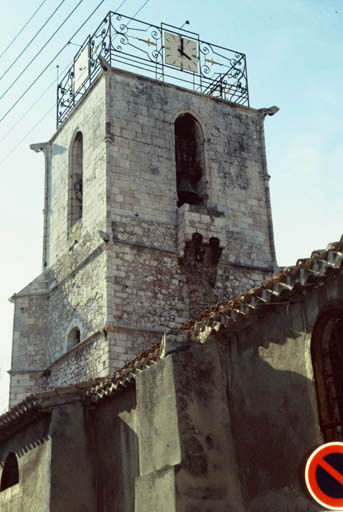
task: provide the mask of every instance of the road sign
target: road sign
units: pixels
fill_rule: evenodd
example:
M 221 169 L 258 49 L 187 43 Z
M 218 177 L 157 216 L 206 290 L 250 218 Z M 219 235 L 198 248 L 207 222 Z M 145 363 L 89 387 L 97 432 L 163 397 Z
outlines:
M 320 446 L 312 453 L 307 462 L 305 470 L 305 479 L 308 490 L 314 499 L 321 505 L 330 510 L 338 510 L 343 511 L 343 442 L 331 442 Z

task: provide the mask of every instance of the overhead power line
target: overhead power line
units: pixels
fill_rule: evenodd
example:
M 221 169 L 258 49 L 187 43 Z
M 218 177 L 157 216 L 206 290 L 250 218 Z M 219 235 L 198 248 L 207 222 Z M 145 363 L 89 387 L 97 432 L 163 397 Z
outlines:
M 133 16 L 132 18 L 134 18 L 140 13 L 150 0 L 146 0 L 143 4 L 137 11 Z M 130 23 L 129 21 L 128 25 Z
M 32 132 L 36 127 L 40 125 L 40 124 L 47 116 L 52 110 L 55 106 L 55 102 L 43 115 L 35 124 L 34 126 L 30 128 L 30 129 L 10 151 L 4 158 L 0 163 L 1 167 L 2 165 L 17 149 L 22 143 Z
M 40 95 L 36 100 L 25 112 L 10 129 L 6 131 L 6 134 L 2 137 L 2 141 L 4 141 L 16 127 L 29 113 L 34 107 L 42 98 L 46 93 L 55 83 L 55 78 L 48 86 Z M 0 165 L 2 165 L 17 149 L 21 144 L 32 132 L 47 116 L 52 110 L 55 106 L 55 102 L 43 115 L 37 122 L 16 145 L 12 149 L 1 162 Z M 150 0 L 146 0 L 145 2 L 135 15 L 136 16 L 145 6 Z M 127 0 L 123 0 L 116 10 L 117 11 L 122 7 Z M 63 69 L 62 74 L 72 65 L 72 62 Z
M 38 12 L 42 6 L 46 3 L 47 0 L 43 0 L 43 1 L 29 19 L 20 30 L 3 51 L 0 55 L 0 59 L 3 56 L 16 40 L 21 34 L 31 21 Z
M 11 88 L 24 73 L 40 54 L 58 32 L 68 20 L 84 0 L 79 0 L 79 2 L 60 25 L 53 34 L 48 40 L 40 49 L 27 65 L 25 67 L 21 73 L 16 77 L 10 85 L 0 97 L 0 101 L 4 97 Z
M 32 104 L 30 106 L 25 112 L 15 123 L 9 130 L 6 130 L 6 134 L 1 137 L 2 143 L 8 137 L 22 120 L 26 118 L 26 117 L 34 107 L 35 106 L 41 101 L 42 96 L 44 96 L 49 89 L 56 83 L 56 80 L 54 79 Z M 70 68 L 73 63 L 73 61 L 72 61 L 65 67 L 61 73 L 62 76 L 69 68 Z M 150 0 L 146 0 L 145 2 L 136 13 L 134 17 L 141 11 Z M 125 2 L 122 2 L 118 8 L 115 10 L 117 11 L 120 9 Z
M 40 102 L 42 98 L 52 86 L 56 84 L 56 79 L 54 79 L 46 88 L 43 92 L 41 92 L 39 96 L 30 106 L 11 127 L 12 128 L 7 129 L 5 134 L 1 136 L 1 142 L 2 142 L 7 139 L 7 138 L 13 131 L 21 121 L 25 119 L 26 117 L 36 105 Z M 62 74 L 63 74 L 70 68 L 73 63 L 73 61 L 72 61 L 63 69 Z M 49 111 L 51 110 L 50 108 Z
M 18 124 L 32 109 L 42 98 L 45 94 L 55 83 L 55 78 L 48 86 L 40 95 L 37 99 L 20 118 L 10 129 L 2 139 L 3 141 L 9 133 L 11 133 Z M 30 130 L 16 145 L 7 155 L 1 162 L 2 165 L 12 154 L 25 139 L 31 134 L 34 129 L 51 111 L 55 106 L 55 102 L 49 109 Z M 85 20 L 83 24 L 79 29 L 79 31 L 86 22 L 90 19 L 98 8 L 102 4 L 104 0 L 94 9 L 94 10 L 90 16 Z M 128 0 L 123 0 L 121 4 L 117 7 L 116 11 L 118 11 Z M 62 72 L 62 74 L 72 65 L 72 61 L 68 66 L 66 66 Z M 77 34 L 75 33 L 72 38 Z M 66 47 L 64 45 L 63 49 Z M 57 57 L 55 55 L 54 59 Z M 5 116 L 8 114 L 6 112 Z
M 62 0 L 60 3 L 53 12 L 48 18 L 38 31 L 24 48 L 15 59 L 8 67 L 2 75 L 1 74 L 0 80 L 3 80 L 2 79 L 14 65 L 19 59 L 40 33 L 52 18 L 62 5 L 65 1 L 66 0 Z
M 41 72 L 37 76 L 34 80 L 11 106 L 4 115 L 0 119 L 1 123 L 16 106 L 33 86 L 46 71 L 56 59 L 68 45 L 69 43 L 78 33 L 94 14 L 97 10 L 104 2 L 106 0 L 102 0 L 98 5 L 86 19 L 76 32 L 72 36 L 69 40 L 59 51 L 49 62 Z M 123 0 L 123 1 L 119 8 L 124 4 L 127 0 Z

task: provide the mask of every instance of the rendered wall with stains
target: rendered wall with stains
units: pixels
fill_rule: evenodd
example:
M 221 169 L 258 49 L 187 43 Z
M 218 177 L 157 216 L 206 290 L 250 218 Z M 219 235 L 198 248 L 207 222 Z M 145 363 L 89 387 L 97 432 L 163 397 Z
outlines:
M 18 462 L 19 476 L 19 482 L 16 484 L 0 492 L 0 510 L 6 512 L 23 512 L 27 511 L 38 512 L 46 511 L 50 510 L 50 493 L 51 441 L 48 434 L 49 430 L 50 418 L 48 414 L 47 416 L 9 436 L 1 439 L 0 445 L 1 477 L 2 475 L 4 462 L 9 452 L 15 453 Z
M 139 473 L 139 460 L 135 385 L 119 392 L 107 400 L 101 400 L 89 414 L 88 425 L 88 431 L 92 438 L 96 455 L 93 460 L 96 467 L 97 511 L 108 512 L 115 510 L 126 512 L 135 512 L 135 480 Z
M 116 391 L 107 389 L 109 396 L 99 390 L 97 402 L 86 405 L 69 399 L 67 404 L 54 404 L 52 415 L 32 426 L 23 424 L 21 430 L 0 443 L 0 459 L 4 460 L 9 450 L 19 454 L 19 468 L 31 460 L 24 446 L 49 446 L 45 439 L 51 437 L 51 494 L 56 512 L 70 506 L 75 510 L 110 510 L 113 506 L 126 512 L 194 512 L 226 512 L 231 509 L 240 512 L 289 512 L 311 512 L 320 510 L 305 489 L 304 472 L 307 457 L 323 442 L 311 354 L 311 346 L 318 322 L 332 308 L 343 310 L 343 277 L 324 280 L 320 286 L 302 288 L 284 303 L 270 303 L 262 305 L 248 318 L 210 338 L 203 344 L 188 340 L 186 335 L 166 345 L 166 353 L 158 363 L 136 374 L 136 383 Z M 30 467 L 33 472 L 46 471 L 48 452 L 38 452 Z M 81 481 L 89 497 L 73 493 Z M 18 493 L 7 500 L 19 504 Z M 114 336 L 125 329 L 107 332 Z M 83 465 L 75 465 L 82 459 Z
M 170 509 L 184 512 L 230 510 L 256 512 L 319 511 L 323 508 L 316 504 L 306 489 L 304 475 L 307 458 L 324 441 L 320 420 L 311 348 L 319 320 L 332 309 L 343 311 L 343 279 L 332 279 L 320 287 L 304 291 L 283 304 L 261 306 L 256 314 L 221 333 L 208 339 L 204 345 L 194 343 L 170 345 L 171 352 L 162 362 L 137 377 L 137 394 L 141 472 L 135 488 L 141 500 L 136 503 L 138 512 L 146 512 L 162 502 L 164 492 L 172 493 Z
M 243 501 L 248 512 L 271 511 L 278 510 L 284 512 L 291 510 L 302 512 L 322 510 L 313 500 L 306 490 L 304 476 L 306 460 L 315 448 L 325 441 L 321 429 L 314 371 L 312 360 L 312 349 L 314 333 L 317 323 L 324 313 L 339 307 L 343 310 L 343 282 L 340 278 L 327 281 L 323 286 L 304 291 L 283 305 L 261 306 L 256 316 L 236 330 L 231 329 L 211 339 L 221 345 L 223 370 L 227 380 L 227 397 L 232 419 L 232 429 L 236 450 Z

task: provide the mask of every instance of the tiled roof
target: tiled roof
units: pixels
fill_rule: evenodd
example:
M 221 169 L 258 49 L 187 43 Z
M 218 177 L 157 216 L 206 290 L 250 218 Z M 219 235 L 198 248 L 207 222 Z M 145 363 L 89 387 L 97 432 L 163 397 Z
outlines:
M 310 258 L 298 260 L 295 266 L 286 267 L 270 280 L 262 282 L 261 286 L 254 289 L 236 299 L 220 303 L 207 310 L 196 319 L 185 324 L 182 329 L 189 332 L 192 339 L 203 344 L 209 336 L 234 326 L 244 325 L 244 320 L 251 316 L 263 305 L 273 305 L 287 303 L 297 299 L 304 289 L 322 285 L 327 281 L 343 273 L 343 236 L 340 241 L 329 244 L 325 250 L 313 251 Z M 41 409 L 63 402 L 65 396 L 74 394 L 86 403 L 91 404 L 110 396 L 134 381 L 136 375 L 145 369 L 157 363 L 160 357 L 162 344 L 158 343 L 142 353 L 119 370 L 115 372 L 112 376 L 79 383 L 65 388 L 59 388 L 48 392 L 35 394 L 28 397 L 0 417 L 0 438 L 22 426 L 32 418 L 36 417 Z
M 70 386 L 57 388 L 47 392 L 32 394 L 16 405 L 0 417 L 0 440 L 10 433 L 11 435 L 19 428 L 39 417 L 41 411 L 45 411 L 51 407 L 58 405 L 71 400 L 71 395 L 75 396 L 77 400 L 83 400 L 86 404 L 95 403 L 102 399 L 110 396 L 116 391 L 125 387 L 135 379 L 136 375 L 157 362 L 160 356 L 160 342 L 139 355 L 109 377 L 105 378 L 99 378 L 78 383 Z
M 33 416 L 35 412 L 39 409 L 39 398 L 35 395 L 29 395 L 25 400 L 13 407 L 7 412 L 0 417 L 0 439 L 3 433 L 7 430 L 9 426 L 13 427 L 16 423 L 17 424 L 21 423 L 23 417 L 31 414 Z
M 242 323 L 258 309 L 263 306 L 290 302 L 297 299 L 304 289 L 319 286 L 339 274 L 343 273 L 343 235 L 340 241 L 329 244 L 325 250 L 313 251 L 310 258 L 299 259 L 295 266 L 286 267 L 270 280 L 262 282 L 261 286 L 253 289 L 236 299 L 220 303 L 207 310 L 196 319 L 184 324 L 183 329 L 189 331 L 192 339 L 201 343 L 205 342 L 209 336 Z
M 51 390 L 46 392 L 36 393 L 28 396 L 22 401 L 14 406 L 7 412 L 0 416 L 0 440 L 7 435 L 9 430 L 12 433 L 25 424 L 38 418 L 41 412 L 47 410 L 55 405 L 63 403 L 71 400 L 71 395 L 73 395 L 79 399 L 84 395 L 85 391 L 96 384 L 100 379 L 95 379 L 65 387 Z
M 103 398 L 110 396 L 119 389 L 125 387 L 135 379 L 136 375 L 145 369 L 155 364 L 160 359 L 160 342 L 142 353 L 133 360 L 128 362 L 125 366 L 117 371 L 110 377 L 104 379 L 95 386 L 90 389 L 85 395 L 85 401 L 89 403 L 95 403 Z

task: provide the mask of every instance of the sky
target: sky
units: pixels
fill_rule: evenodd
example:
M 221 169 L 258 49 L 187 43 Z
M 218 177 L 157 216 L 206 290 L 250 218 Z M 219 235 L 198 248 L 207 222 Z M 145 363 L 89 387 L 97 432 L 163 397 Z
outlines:
M 238 2 L 194 0 L 166 2 L 155 0 L 124 0 L 120 13 L 136 18 L 158 25 L 163 22 L 179 27 L 189 20 L 189 30 L 199 33 L 201 39 L 246 53 L 248 69 L 250 105 L 255 108 L 277 106 L 281 109 L 275 116 L 266 118 L 265 125 L 266 146 L 277 257 L 279 265 L 292 265 L 300 258 L 309 256 L 313 250 L 326 247 L 329 242 L 339 240 L 342 234 L 343 152 L 342 135 L 343 103 L 341 97 L 343 81 L 343 0 L 242 0 Z M 0 413 L 7 408 L 13 313 L 13 306 L 7 299 L 35 278 L 41 271 L 43 214 L 44 158 L 29 149 L 29 144 L 48 141 L 56 129 L 56 92 L 57 64 L 60 73 L 70 65 L 79 45 L 93 32 L 109 10 L 117 11 L 122 1 L 102 0 L 1 0 L 0 7 L 1 44 L 0 49 L 0 231 L 1 237 L 0 270 Z M 99 8 L 68 45 L 72 36 L 100 3 Z M 37 9 L 37 13 L 21 32 L 21 30 Z M 48 44 L 42 48 L 55 31 L 57 32 Z M 55 9 L 53 18 L 42 28 Z M 36 77 L 47 67 L 41 78 Z M 22 99 L 12 108 L 22 94 Z M 33 42 L 24 50 L 33 37 Z

